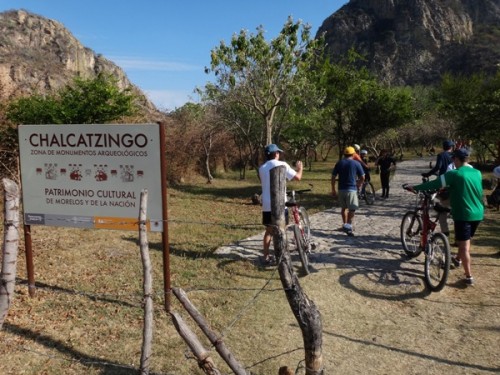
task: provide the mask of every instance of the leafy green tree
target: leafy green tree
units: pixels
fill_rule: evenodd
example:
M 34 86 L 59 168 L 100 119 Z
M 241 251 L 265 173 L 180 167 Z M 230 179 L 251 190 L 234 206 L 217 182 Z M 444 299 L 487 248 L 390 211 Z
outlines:
M 214 84 L 208 85 L 207 92 L 212 94 L 218 92 L 223 95 L 216 95 L 217 99 L 231 100 L 260 117 L 265 131 L 265 143 L 272 143 L 274 134 L 275 118 L 278 108 L 287 105 L 287 97 L 296 92 L 301 86 L 294 84 L 297 71 L 308 68 L 315 57 L 322 41 L 310 39 L 310 25 L 302 25 L 301 21 L 295 22 L 289 17 L 278 36 L 269 42 L 265 39 L 263 26 L 257 27 L 257 34 L 250 34 L 245 30 L 241 30 L 239 34 L 233 36 L 229 46 L 223 40 L 219 46 L 211 51 L 211 67 L 206 69 L 207 73 L 214 72 L 216 80 Z
M 357 68 L 355 63 L 360 57 L 351 51 L 346 62 L 334 63 L 326 60 L 321 68 L 323 73 L 319 84 L 326 89 L 326 95 L 323 124 L 330 137 L 336 140 L 340 157 L 345 146 L 355 143 L 360 144 L 390 128 L 395 128 L 413 119 L 413 110 L 411 90 L 403 88 L 394 88 L 386 87 L 380 83 L 364 68 Z
M 131 115 L 135 112 L 134 101 L 136 97 L 129 88 L 122 90 L 118 89 L 116 77 L 100 74 L 96 78 L 86 79 L 76 76 L 72 84 L 68 85 L 53 95 L 46 96 L 36 95 L 15 100 L 8 106 L 6 116 L 12 122 L 20 124 L 81 124 L 108 123 L 121 117 Z
M 454 120 L 458 137 L 473 141 L 473 143 L 488 151 L 495 159 L 500 160 L 500 70 L 493 76 L 487 76 L 481 73 L 476 74 L 469 76 L 453 76 L 449 74 L 444 76 L 440 87 L 441 91 L 441 104 L 442 114 Z

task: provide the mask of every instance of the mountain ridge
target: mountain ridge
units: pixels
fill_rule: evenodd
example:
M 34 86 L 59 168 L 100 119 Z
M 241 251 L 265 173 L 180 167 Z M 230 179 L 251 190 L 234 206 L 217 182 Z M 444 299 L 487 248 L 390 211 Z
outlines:
M 336 61 L 353 48 L 365 58 L 364 65 L 384 82 L 394 85 L 436 84 L 444 73 L 469 74 L 480 71 L 491 74 L 497 71 L 500 56 L 500 0 L 353 0 L 325 19 L 315 37 L 324 36 L 327 46 L 327 52 Z
M 100 54 L 96 54 L 93 50 L 82 45 L 62 23 L 37 15 L 26 10 L 8 10 L 0 14 L 0 98 L 6 100 L 35 93 L 44 94 L 53 93 L 70 83 L 76 75 L 86 78 L 94 78 L 100 73 L 109 74 L 116 78 L 118 88 L 123 89 L 131 87 L 139 99 L 141 110 L 146 114 L 154 116 L 158 111 L 139 88 L 131 83 L 123 70 L 118 66 Z

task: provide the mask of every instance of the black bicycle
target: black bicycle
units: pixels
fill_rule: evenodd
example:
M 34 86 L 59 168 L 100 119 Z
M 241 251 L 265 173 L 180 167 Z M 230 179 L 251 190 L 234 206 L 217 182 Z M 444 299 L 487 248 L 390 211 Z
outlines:
M 372 183 L 368 181 L 364 181 L 364 182 L 361 188 L 358 192 L 358 199 L 361 200 L 365 200 L 365 202 L 369 205 L 373 205 L 375 201 L 375 191 L 374 187 Z
M 425 252 L 424 280 L 429 289 L 433 291 L 439 291 L 443 289 L 446 283 L 449 273 L 451 256 L 448 238 L 443 233 L 435 232 L 438 219 L 431 219 L 430 210 L 434 207 L 433 202 L 437 192 L 435 191 L 426 191 L 416 192 L 407 184 L 402 186 L 406 190 L 417 194 L 417 202 L 414 209 L 405 213 L 402 220 L 400 229 L 401 241 L 405 252 L 411 259 Z
M 309 261 L 309 255 L 314 246 L 311 240 L 309 216 L 305 208 L 299 204 L 296 195 L 300 196 L 301 194 L 313 190 L 311 189 L 305 189 L 301 190 L 293 190 L 286 192 L 289 198 L 285 204 L 287 208 L 286 222 L 288 226 L 292 226 L 296 247 L 300 257 L 304 272 L 307 276 L 310 272 Z

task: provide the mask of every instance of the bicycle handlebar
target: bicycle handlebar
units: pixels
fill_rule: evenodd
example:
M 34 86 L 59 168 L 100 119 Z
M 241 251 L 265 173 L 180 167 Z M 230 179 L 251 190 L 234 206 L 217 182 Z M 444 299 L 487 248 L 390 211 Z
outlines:
M 406 183 L 402 185 L 402 188 L 413 193 L 418 194 L 418 191 L 414 190 L 412 186 L 413 185 L 411 185 L 407 183 Z
M 308 185 L 312 188 L 307 189 L 295 190 L 291 190 L 286 192 L 287 195 L 298 194 L 303 194 L 301 193 L 312 191 L 313 185 L 311 184 Z
M 291 195 L 293 191 L 294 192 L 296 193 L 294 194 L 303 194 L 301 193 L 312 191 L 312 189 L 304 189 L 300 190 L 295 190 L 287 191 L 286 193 L 287 195 Z
M 432 195 L 436 193 L 438 191 L 436 190 L 432 190 L 418 191 L 413 189 L 413 186 L 407 183 L 406 183 L 402 185 L 402 188 L 406 190 L 415 194 L 422 194 L 427 197 L 432 198 Z

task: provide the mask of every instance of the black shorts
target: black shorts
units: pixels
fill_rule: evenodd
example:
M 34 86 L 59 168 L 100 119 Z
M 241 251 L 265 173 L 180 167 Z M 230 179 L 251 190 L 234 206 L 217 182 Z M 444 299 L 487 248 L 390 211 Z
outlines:
M 268 212 L 262 212 L 262 224 L 266 226 L 272 225 L 271 224 L 272 220 L 272 216 L 270 211 Z
M 480 222 L 481 221 L 455 221 L 454 224 L 455 235 L 455 239 L 458 241 L 465 241 L 469 240 L 473 237 Z

